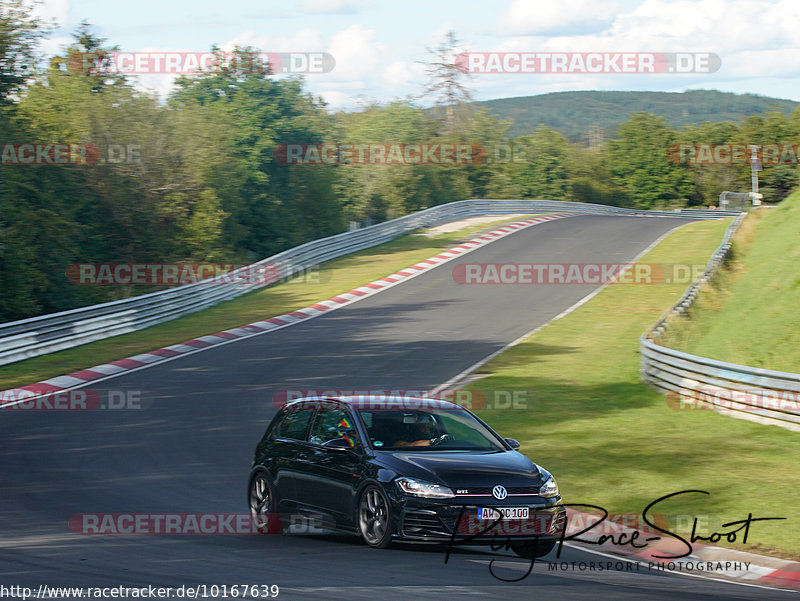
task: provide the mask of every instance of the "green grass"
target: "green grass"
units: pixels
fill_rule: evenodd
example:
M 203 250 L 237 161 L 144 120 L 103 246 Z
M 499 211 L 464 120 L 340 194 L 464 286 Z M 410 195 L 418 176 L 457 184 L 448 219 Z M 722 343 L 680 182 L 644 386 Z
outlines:
M 735 363 L 792 372 L 800 372 L 800 248 L 800 192 L 796 192 L 773 209 L 763 209 L 749 215 L 741 232 L 734 240 L 734 259 L 714 284 L 701 295 L 689 318 L 675 321 L 663 341 L 669 345 L 691 353 Z
M 27 384 L 145 352 L 198 337 L 262 320 L 302 308 L 363 285 L 428 258 L 481 231 L 510 221 L 507 217 L 429 238 L 410 234 L 398 238 L 388 243 L 324 263 L 319 270 L 301 278 L 259 290 L 200 312 L 135 332 L 0 367 L 0 390 Z
M 747 545 L 720 543 L 730 547 L 800 558 L 800 542 L 797 536 L 800 511 L 795 495 L 800 486 L 800 439 L 794 432 L 727 417 L 710 411 L 680 411 L 669 408 L 663 397 L 640 382 L 637 338 L 678 298 L 686 284 L 612 285 L 577 310 L 547 326 L 480 369 L 489 375 L 468 386 L 485 391 L 491 400 L 493 391 L 519 391 L 527 400 L 525 408 L 485 409 L 479 414 L 503 434 L 521 441 L 521 450 L 555 474 L 566 502 L 597 504 L 613 512 L 641 513 L 647 504 L 664 495 L 687 489 L 707 490 L 711 496 L 691 495 L 660 506 L 657 513 L 709 515 L 712 525 L 746 518 L 751 511 L 755 517 L 790 517 L 789 521 L 753 523 Z M 676 230 L 643 258 L 642 262 L 704 263 L 719 243 L 729 220 L 693 223 Z

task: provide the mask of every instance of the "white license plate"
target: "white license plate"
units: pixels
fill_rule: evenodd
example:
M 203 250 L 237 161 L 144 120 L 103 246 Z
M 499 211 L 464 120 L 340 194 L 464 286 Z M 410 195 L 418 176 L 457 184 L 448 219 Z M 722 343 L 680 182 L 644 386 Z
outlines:
M 527 519 L 529 516 L 529 507 L 504 507 L 495 509 L 489 508 L 478 508 L 478 520 L 497 520 L 502 515 L 503 519 Z

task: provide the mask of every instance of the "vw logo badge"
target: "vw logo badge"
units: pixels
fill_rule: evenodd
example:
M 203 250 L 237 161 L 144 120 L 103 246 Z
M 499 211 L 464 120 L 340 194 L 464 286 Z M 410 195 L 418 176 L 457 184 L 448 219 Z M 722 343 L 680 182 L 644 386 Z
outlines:
M 502 500 L 506 498 L 507 494 L 507 490 L 501 485 L 496 485 L 492 490 L 492 496 L 498 500 Z

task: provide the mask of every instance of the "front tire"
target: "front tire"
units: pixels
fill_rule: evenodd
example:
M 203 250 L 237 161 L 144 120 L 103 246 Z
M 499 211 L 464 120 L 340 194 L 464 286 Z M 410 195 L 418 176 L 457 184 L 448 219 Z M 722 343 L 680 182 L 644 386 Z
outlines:
M 390 505 L 386 496 L 380 488 L 374 485 L 370 485 L 362 493 L 359 504 L 358 523 L 360 536 L 368 546 L 375 548 L 386 548 L 392 541 L 392 523 Z
M 258 531 L 262 533 L 268 533 L 270 530 L 270 520 L 276 520 L 277 518 L 273 511 L 274 497 L 273 490 L 268 474 L 264 471 L 259 471 L 252 477 L 248 494 L 248 503 L 253 521 Z

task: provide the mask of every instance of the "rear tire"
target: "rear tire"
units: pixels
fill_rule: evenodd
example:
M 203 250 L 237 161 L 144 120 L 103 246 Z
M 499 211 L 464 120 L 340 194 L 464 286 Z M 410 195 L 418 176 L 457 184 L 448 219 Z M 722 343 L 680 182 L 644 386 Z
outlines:
M 511 549 L 520 557 L 527 559 L 531 559 L 535 556 L 537 558 L 543 557 L 548 554 L 554 549 L 556 542 L 551 540 L 545 541 L 532 539 L 515 543 L 511 543 Z
M 370 485 L 363 492 L 359 501 L 358 518 L 358 530 L 363 541 L 369 546 L 375 548 L 386 548 L 392 542 L 392 524 L 390 503 L 382 490 L 378 486 Z

